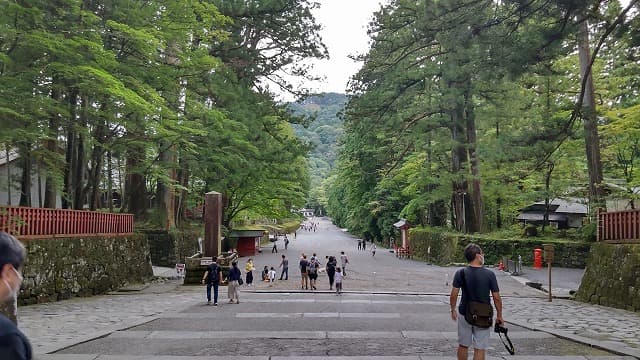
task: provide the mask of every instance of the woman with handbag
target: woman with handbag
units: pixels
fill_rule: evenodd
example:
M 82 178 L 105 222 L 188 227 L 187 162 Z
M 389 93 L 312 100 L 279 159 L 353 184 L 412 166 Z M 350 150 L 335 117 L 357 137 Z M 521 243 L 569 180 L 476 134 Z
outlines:
M 232 267 L 229 271 L 228 280 L 228 293 L 229 303 L 234 303 L 239 304 L 239 293 L 238 289 L 239 285 L 239 281 L 242 275 L 240 270 L 237 265 L 236 261 L 232 261 Z

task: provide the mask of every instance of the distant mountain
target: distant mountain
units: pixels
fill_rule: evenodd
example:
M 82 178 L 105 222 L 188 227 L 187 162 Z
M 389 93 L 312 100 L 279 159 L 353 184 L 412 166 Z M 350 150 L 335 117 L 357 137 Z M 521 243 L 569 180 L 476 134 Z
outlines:
M 336 93 L 326 93 L 310 97 L 301 103 L 289 103 L 290 108 L 297 114 L 316 118 L 306 128 L 301 125 L 294 125 L 295 134 L 303 141 L 313 145 L 313 149 L 309 155 L 309 163 L 311 175 L 311 188 L 312 198 L 316 193 L 321 193 L 322 180 L 327 178 L 331 170 L 334 166 L 338 150 L 338 141 L 343 132 L 342 120 L 337 116 L 343 109 L 347 101 L 347 95 Z M 318 202 L 322 203 L 322 199 L 310 199 L 310 206 L 319 206 Z

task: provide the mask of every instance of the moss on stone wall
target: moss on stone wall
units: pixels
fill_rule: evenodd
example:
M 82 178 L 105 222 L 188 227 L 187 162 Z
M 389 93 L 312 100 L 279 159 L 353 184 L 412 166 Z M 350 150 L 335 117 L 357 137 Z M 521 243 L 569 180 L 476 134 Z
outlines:
M 634 311 L 640 311 L 640 245 L 616 245 L 597 243 L 592 246 L 588 259 L 586 270 L 580 287 L 575 298 L 580 301 Z
M 128 236 L 32 239 L 24 242 L 27 249 L 27 260 L 23 270 L 24 280 L 19 300 L 19 304 L 31 304 L 66 299 L 76 296 L 89 296 L 104 293 L 130 283 L 142 282 L 153 276 L 147 239 L 143 233 Z
M 184 263 L 186 257 L 192 256 L 198 252 L 198 237 L 203 237 L 201 229 L 171 230 L 170 231 L 162 230 L 144 230 L 142 231 L 148 238 L 151 255 L 152 264 L 157 266 L 174 267 L 176 263 Z
M 463 252 L 466 245 L 473 242 L 481 246 L 486 255 L 485 259 L 487 264 L 497 264 L 504 257 L 516 260 L 520 254 L 525 265 L 533 263 L 533 249 L 542 248 L 544 242 L 548 244 L 548 240 L 527 239 L 525 240 L 495 239 L 479 236 L 444 232 L 438 229 L 428 228 L 413 228 L 409 230 L 410 243 L 413 250 L 413 256 L 436 264 L 443 265 L 466 262 L 464 258 Z M 553 243 L 555 250 L 553 266 L 572 268 L 584 268 L 586 264 L 586 259 L 592 243 L 559 241 Z

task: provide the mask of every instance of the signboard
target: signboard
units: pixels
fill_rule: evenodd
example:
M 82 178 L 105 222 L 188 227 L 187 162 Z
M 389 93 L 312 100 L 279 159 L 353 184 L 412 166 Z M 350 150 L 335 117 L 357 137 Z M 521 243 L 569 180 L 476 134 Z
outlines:
M 200 265 L 201 265 L 207 266 L 214 262 L 212 257 L 204 257 L 200 259 Z

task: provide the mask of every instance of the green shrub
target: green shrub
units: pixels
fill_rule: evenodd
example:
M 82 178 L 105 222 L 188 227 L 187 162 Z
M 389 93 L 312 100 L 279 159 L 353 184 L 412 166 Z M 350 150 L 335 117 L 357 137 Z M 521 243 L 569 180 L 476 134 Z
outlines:
M 475 243 L 482 247 L 485 253 L 485 261 L 487 265 L 498 264 L 504 257 L 516 261 L 521 255 L 524 265 L 531 265 L 533 261 L 533 253 L 536 248 L 542 249 L 544 243 L 552 243 L 555 247 L 555 255 L 553 265 L 557 266 L 575 268 L 584 268 L 591 244 L 583 241 L 572 241 L 548 238 L 514 238 L 510 239 L 493 237 L 494 234 L 465 234 L 449 232 L 443 229 L 433 228 L 414 228 L 409 231 L 410 242 L 414 257 L 440 265 L 466 262 L 463 255 L 464 249 L 469 243 Z

